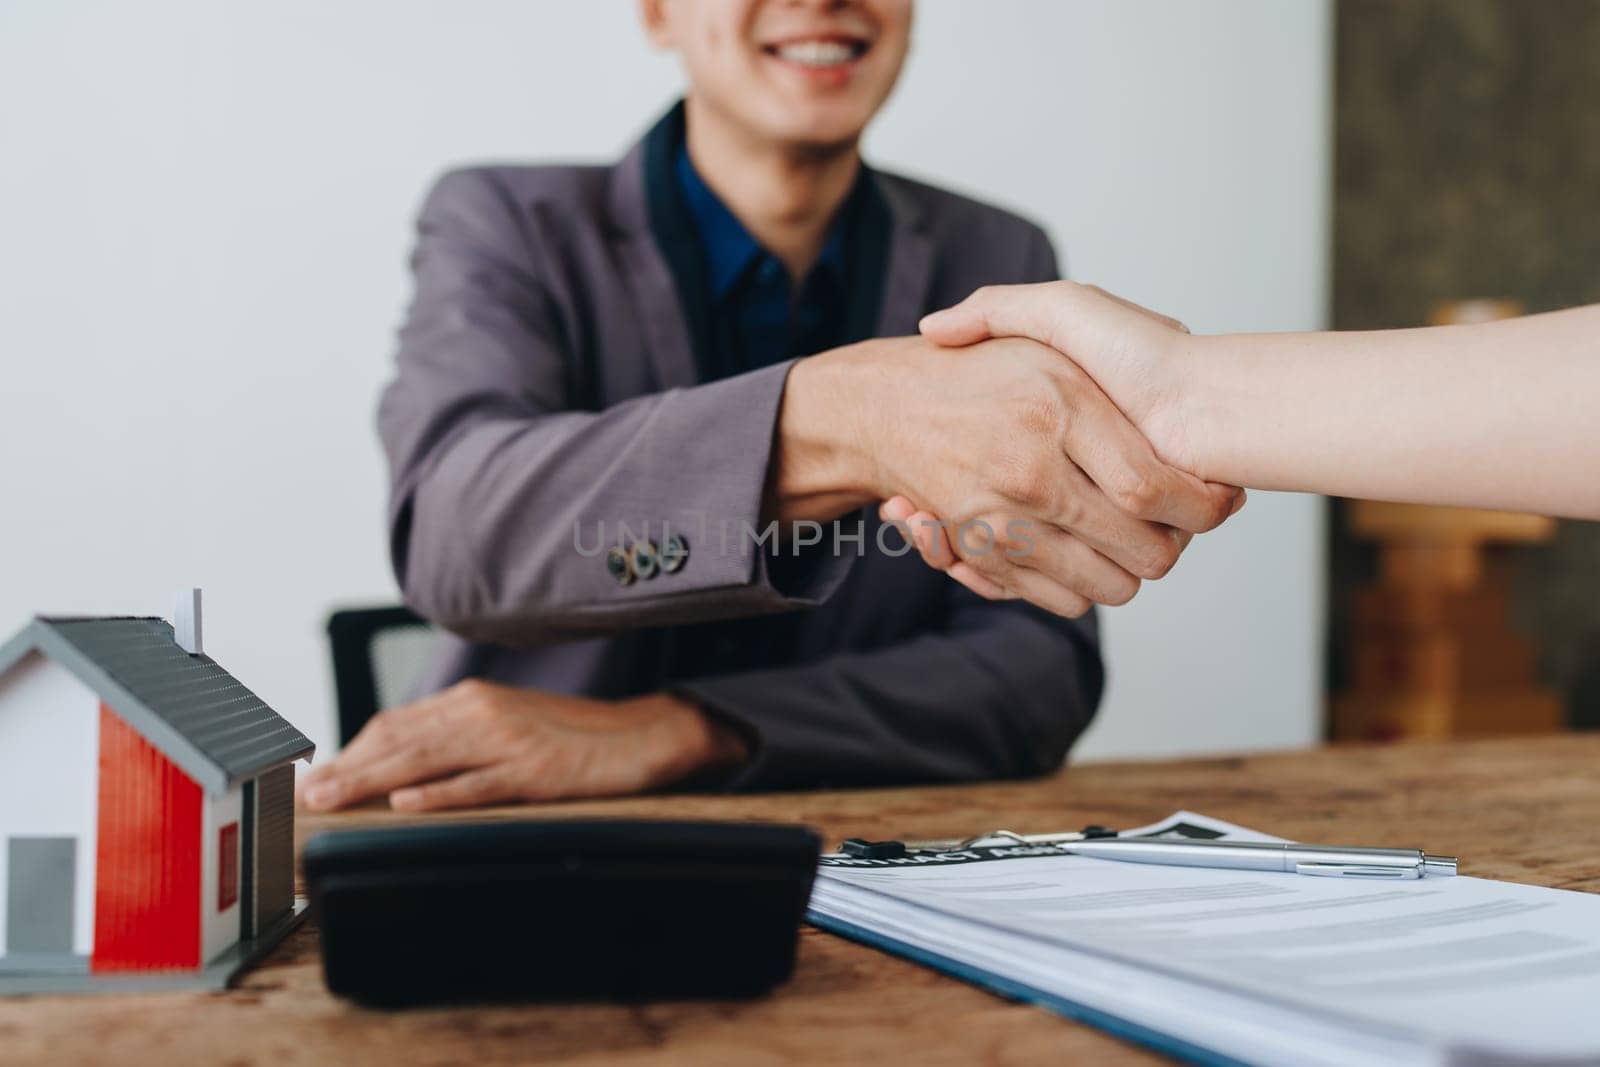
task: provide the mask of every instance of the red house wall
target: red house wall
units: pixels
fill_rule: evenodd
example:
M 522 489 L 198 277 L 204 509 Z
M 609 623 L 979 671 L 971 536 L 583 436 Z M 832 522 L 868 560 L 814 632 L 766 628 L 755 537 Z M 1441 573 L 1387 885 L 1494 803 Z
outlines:
M 199 967 L 201 947 L 200 925 L 202 790 L 110 709 L 101 704 L 95 918 L 91 972 L 106 972 Z

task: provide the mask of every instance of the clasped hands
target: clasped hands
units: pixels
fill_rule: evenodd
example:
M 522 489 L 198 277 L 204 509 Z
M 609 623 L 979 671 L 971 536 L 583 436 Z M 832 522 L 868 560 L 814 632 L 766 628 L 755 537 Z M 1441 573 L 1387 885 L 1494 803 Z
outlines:
M 789 373 L 777 437 L 771 517 L 826 519 L 876 500 L 883 518 L 905 524 L 926 562 L 987 599 L 1023 598 L 1060 615 L 1079 616 L 1093 604 L 1121 604 L 1172 567 L 1194 534 L 1216 528 L 1244 503 L 1243 491 L 1196 475 L 1196 421 L 1186 416 L 1184 376 L 1189 335 L 1182 325 L 1088 286 L 1058 282 L 982 289 L 961 304 L 923 319 L 920 337 L 872 340 L 803 360 Z M 300 784 L 299 801 L 321 811 L 385 797 L 395 809 L 413 811 L 647 791 L 749 759 L 745 739 L 686 700 L 664 693 L 608 702 L 469 680 L 411 705 L 382 712 L 332 761 L 313 769 Z
M 1013 417 L 991 426 L 992 439 L 977 450 L 969 467 L 986 484 L 946 511 L 936 490 L 920 498 L 899 490 L 879 507 L 881 517 L 908 528 L 924 560 L 987 599 L 1025 599 L 1060 615 L 1079 616 L 1092 604 L 1123 605 L 1138 592 L 1142 580 L 1164 577 L 1195 535 L 1218 527 L 1246 502 L 1242 488 L 1205 481 L 1197 470 L 1196 420 L 1189 416 L 1183 377 L 1191 336 L 1182 324 L 1094 287 L 1067 281 L 980 289 L 963 303 L 924 318 L 921 337 L 961 355 L 987 360 L 993 352 L 1033 379 L 1003 406 Z M 974 410 L 993 416 L 995 406 L 978 404 Z

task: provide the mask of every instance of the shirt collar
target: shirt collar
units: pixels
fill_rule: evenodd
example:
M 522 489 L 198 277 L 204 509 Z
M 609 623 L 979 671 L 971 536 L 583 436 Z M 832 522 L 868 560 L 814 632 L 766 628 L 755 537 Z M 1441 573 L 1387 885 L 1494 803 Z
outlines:
M 676 177 L 705 252 L 708 289 L 713 300 L 721 301 L 735 286 L 754 260 L 772 255 L 760 245 L 703 180 L 693 166 L 685 143 L 679 142 L 675 162 Z M 812 275 L 824 270 L 836 279 L 842 279 L 846 262 L 845 233 L 852 203 L 862 185 L 862 178 L 858 176 L 856 186 L 832 225 Z

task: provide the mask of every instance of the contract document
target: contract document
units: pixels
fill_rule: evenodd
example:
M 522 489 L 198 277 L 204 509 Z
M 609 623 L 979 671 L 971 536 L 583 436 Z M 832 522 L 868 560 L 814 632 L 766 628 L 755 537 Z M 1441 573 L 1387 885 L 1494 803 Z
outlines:
M 911 854 L 895 860 L 824 856 L 807 918 L 817 926 L 896 952 L 1017 999 L 1035 1002 L 1193 1062 L 1262 1064 L 1389 1064 L 1600 1063 L 1600 896 L 1460 876 L 1381 881 L 1140 864 L 1066 855 L 1060 845 L 993 843 L 955 851 Z M 1195 813 L 1179 812 L 1165 821 L 1121 834 L 1266 841 L 1282 840 Z

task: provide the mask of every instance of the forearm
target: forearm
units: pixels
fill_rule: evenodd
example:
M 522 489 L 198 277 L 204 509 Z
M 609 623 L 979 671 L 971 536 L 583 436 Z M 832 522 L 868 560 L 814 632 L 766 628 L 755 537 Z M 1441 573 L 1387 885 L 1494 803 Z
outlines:
M 1177 403 L 1190 463 L 1203 478 L 1253 487 L 1437 504 L 1502 508 L 1600 519 L 1600 421 L 1593 409 L 1600 392 L 1600 306 L 1485 324 L 1383 332 L 1232 335 L 1193 338 L 1178 364 Z
M 647 721 L 652 726 L 647 739 L 655 743 L 639 745 L 639 752 L 648 754 L 646 772 L 652 785 L 696 784 L 725 777 L 737 771 L 750 757 L 749 745 L 737 731 L 688 700 L 670 693 L 656 692 L 618 702 L 616 708 L 623 714 Z
M 966 606 L 945 630 L 867 652 L 839 654 L 811 664 L 690 681 L 673 689 L 739 727 L 752 741 L 751 757 L 730 783 L 740 789 L 809 788 L 1016 777 L 1053 771 L 1091 719 L 1100 696 L 1103 676 L 1093 616 L 1075 620 L 1060 619 L 1018 602 L 988 604 L 959 589 L 953 595 Z
M 407 450 L 397 443 L 417 435 L 406 397 L 419 397 L 436 411 L 438 390 L 414 388 L 393 393 L 382 420 L 396 465 L 392 523 L 396 571 L 406 598 L 420 613 L 471 639 L 511 644 L 769 612 L 819 602 L 848 569 L 849 558 L 824 559 L 796 585 L 775 586 L 760 548 L 751 548 L 743 531 L 756 530 L 785 365 L 705 385 L 627 401 L 600 412 L 509 413 L 496 409 L 451 416 L 453 436 L 428 448 Z M 608 570 L 607 551 L 622 542 L 625 549 L 649 539 L 659 546 L 669 531 L 687 543 L 687 558 L 676 570 L 620 584 Z
M 828 521 L 883 498 L 870 428 L 875 395 L 887 378 L 881 367 L 881 346 L 873 341 L 825 352 L 796 362 L 787 379 L 776 425 L 763 517 L 785 525 L 798 521 Z

